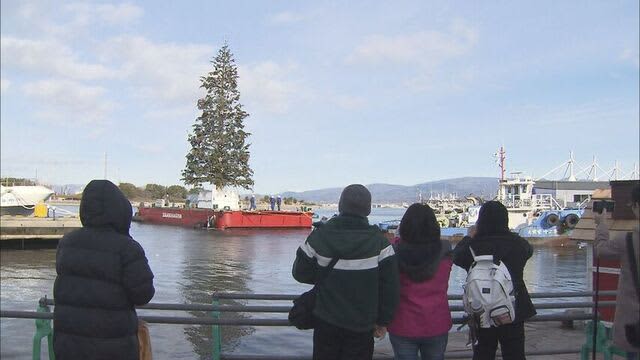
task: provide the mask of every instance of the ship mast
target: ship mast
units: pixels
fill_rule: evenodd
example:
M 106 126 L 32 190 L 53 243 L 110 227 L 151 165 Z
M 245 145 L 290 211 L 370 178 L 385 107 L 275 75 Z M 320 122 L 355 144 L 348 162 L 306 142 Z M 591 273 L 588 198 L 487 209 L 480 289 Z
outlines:
M 497 153 L 493 155 L 497 157 L 497 162 L 500 169 L 500 180 L 502 183 L 505 179 L 505 165 L 506 153 L 503 146 L 502 145 Z

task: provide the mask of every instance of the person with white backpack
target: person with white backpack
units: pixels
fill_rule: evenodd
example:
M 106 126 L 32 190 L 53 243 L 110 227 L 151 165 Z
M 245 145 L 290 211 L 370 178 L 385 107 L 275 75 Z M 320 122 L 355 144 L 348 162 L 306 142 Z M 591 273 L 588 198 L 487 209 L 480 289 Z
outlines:
M 524 321 L 537 314 L 523 280 L 523 272 L 526 262 L 532 255 L 532 247 L 526 240 L 509 230 L 507 209 L 498 201 L 489 201 L 481 207 L 476 225 L 476 234 L 472 237 L 466 237 L 458 243 L 453 252 L 453 263 L 468 271 L 464 295 L 465 309 L 472 321 L 475 340 L 473 344 L 473 360 L 488 360 L 495 359 L 498 342 L 504 360 L 519 360 L 524 359 L 525 340 Z

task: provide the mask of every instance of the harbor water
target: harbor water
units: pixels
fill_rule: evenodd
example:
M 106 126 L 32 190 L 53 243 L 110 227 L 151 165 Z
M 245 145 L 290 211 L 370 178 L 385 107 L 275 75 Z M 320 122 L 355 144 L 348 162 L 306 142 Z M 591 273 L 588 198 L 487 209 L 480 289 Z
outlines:
M 298 283 L 291 277 L 291 267 L 298 246 L 304 241 L 310 230 L 237 230 L 213 231 L 133 223 L 131 234 L 144 248 L 155 277 L 156 294 L 152 301 L 158 303 L 211 303 L 211 293 L 215 291 L 229 292 L 297 294 L 307 290 L 310 286 Z M 55 274 L 55 249 L 5 250 L 1 252 L 1 274 L 0 305 L 3 310 L 36 310 L 38 298 L 46 295 L 52 297 Z M 590 289 L 590 246 L 557 248 L 537 246 L 523 276 L 530 292 L 582 291 Z M 281 355 L 283 350 L 290 354 L 311 354 L 312 332 L 282 327 L 233 327 L 223 327 L 223 353 Z M 211 358 L 211 327 L 153 324 L 150 327 L 153 352 L 157 359 L 176 359 Z M 30 358 L 35 327 L 33 320 L 17 319 L 1 319 L 0 324 L 1 338 L 0 355 L 1 359 L 19 359 Z M 369 219 L 371 223 L 401 218 L 405 209 L 374 209 Z M 449 294 L 461 294 L 465 271 L 454 266 L 450 280 Z M 139 314 L 186 316 L 206 316 L 206 313 L 165 311 L 161 313 L 142 310 Z M 286 318 L 284 313 L 252 314 L 224 314 L 225 317 Z M 287 305 L 291 302 L 241 301 L 233 304 L 256 305 Z M 333 211 L 319 211 L 319 215 L 331 216 Z

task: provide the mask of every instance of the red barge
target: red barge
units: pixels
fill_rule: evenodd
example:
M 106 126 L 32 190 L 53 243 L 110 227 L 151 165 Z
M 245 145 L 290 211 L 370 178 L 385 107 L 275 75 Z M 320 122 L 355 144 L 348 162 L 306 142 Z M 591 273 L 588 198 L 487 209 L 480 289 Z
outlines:
M 274 211 L 217 210 L 198 208 L 147 207 L 140 207 L 133 220 L 145 223 L 162 224 L 189 227 L 194 227 L 213 228 L 221 230 L 231 228 L 312 228 L 312 212 Z

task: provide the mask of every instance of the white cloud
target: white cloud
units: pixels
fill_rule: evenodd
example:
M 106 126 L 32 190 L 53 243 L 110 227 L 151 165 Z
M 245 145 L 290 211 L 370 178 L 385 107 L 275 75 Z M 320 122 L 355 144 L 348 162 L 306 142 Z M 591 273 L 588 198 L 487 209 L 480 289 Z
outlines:
M 303 95 L 301 87 L 296 83 L 290 79 L 292 74 L 296 71 L 297 65 L 293 64 L 281 65 L 274 62 L 268 61 L 257 64 L 246 66 L 239 66 L 239 88 L 242 94 L 242 98 L 269 112 L 281 114 L 287 112 L 294 98 Z
M 355 110 L 360 109 L 367 105 L 367 102 L 365 98 L 360 96 L 342 95 L 335 98 L 335 103 L 342 108 L 348 110 Z
M 637 47 L 626 47 L 622 52 L 620 56 L 620 59 L 625 62 L 631 63 L 632 64 L 636 66 L 634 67 L 640 67 L 640 56 L 639 51 Z
M 448 59 L 460 56 L 468 52 L 476 43 L 478 38 L 477 31 L 461 22 L 455 22 L 448 31 L 440 31 L 430 30 L 395 36 L 373 35 L 366 37 L 346 59 L 350 63 L 383 64 L 387 63 L 402 64 L 419 64 L 423 66 L 432 67 L 437 65 Z
M 24 0 L 7 6 L 6 17 L 14 19 L 11 23 L 11 32 L 20 34 L 26 37 L 38 38 L 75 39 L 85 39 L 93 35 L 98 28 L 105 27 L 119 28 L 126 25 L 134 23 L 143 16 L 144 11 L 141 7 L 128 3 L 115 4 L 82 2 L 67 3 L 55 1 Z M 6 9 L 3 2 L 3 11 Z M 6 14 L 3 12 L 3 20 Z
M 115 107 L 114 103 L 105 97 L 106 91 L 104 87 L 85 85 L 74 81 L 61 79 L 48 79 L 27 83 L 21 87 L 26 96 L 31 97 L 37 110 L 36 115 L 42 119 L 59 123 L 67 126 L 82 125 L 102 125 Z
M 102 4 L 80 3 L 67 4 L 65 8 L 74 15 L 74 21 L 78 24 L 87 25 L 96 22 L 103 22 L 112 25 L 121 25 L 136 21 L 141 18 L 144 12 L 142 8 L 129 3 L 115 4 Z
M 70 48 L 54 40 L 31 40 L 12 37 L 2 37 L 0 41 L 0 56 L 3 70 L 10 69 L 16 69 L 54 77 L 62 76 L 78 80 L 88 80 L 110 78 L 116 76 L 116 72 L 101 64 L 90 63 L 79 60 L 80 56 Z
M 407 67 L 413 74 L 403 82 L 410 88 L 419 91 L 431 90 L 444 91 L 458 91 L 465 88 L 467 83 L 475 77 L 473 69 L 467 68 L 443 71 L 443 68 L 450 67 L 449 63 L 468 54 L 478 42 L 478 32 L 473 28 L 467 25 L 462 21 L 454 21 L 448 29 L 443 31 L 431 30 L 420 31 L 408 34 L 394 35 L 370 35 L 363 40 L 345 60 L 350 64 L 362 64 L 375 66 L 398 65 Z
M 201 93 L 200 87 L 200 76 L 204 75 L 209 69 L 208 61 L 215 53 L 213 47 L 206 45 L 189 44 L 181 45 L 170 43 L 155 43 L 143 37 L 124 36 L 112 39 L 100 46 L 99 52 L 104 60 L 113 62 L 126 82 L 133 85 L 134 94 L 143 99 L 161 102 L 165 105 L 173 106 L 188 103 L 193 104 Z
M 11 84 L 11 83 L 8 79 L 2 78 L 0 78 L 0 93 L 6 93 Z
M 269 17 L 269 21 L 274 24 L 286 24 L 298 22 L 303 20 L 305 18 L 300 14 L 288 11 L 278 13 L 274 14 Z
M 118 37 L 108 41 L 101 46 L 99 52 L 103 60 L 114 64 L 119 70 L 120 76 L 131 86 L 135 95 L 156 107 L 146 112 L 145 116 L 153 118 L 161 118 L 168 114 L 172 114 L 191 117 L 190 110 L 195 109 L 196 100 L 204 94 L 200 86 L 200 78 L 213 68 L 209 61 L 216 55 L 215 49 L 209 45 L 190 44 L 156 43 L 142 37 Z M 250 65 L 238 65 L 239 81 L 238 85 L 241 92 L 241 103 L 246 104 L 250 103 L 271 113 L 283 113 L 288 110 L 293 97 L 301 94 L 300 87 L 289 77 L 298 69 L 295 64 L 282 65 L 271 61 Z

